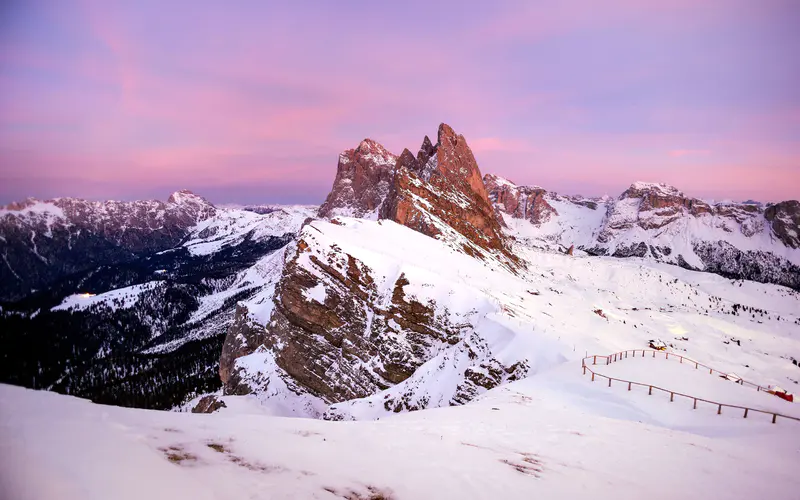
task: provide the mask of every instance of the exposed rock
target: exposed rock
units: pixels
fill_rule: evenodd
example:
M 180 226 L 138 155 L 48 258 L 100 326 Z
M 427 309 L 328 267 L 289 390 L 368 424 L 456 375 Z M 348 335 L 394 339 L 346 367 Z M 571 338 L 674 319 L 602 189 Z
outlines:
M 409 282 L 404 275 L 398 276 L 389 296 L 382 295 L 376 286 L 369 267 L 334 244 L 323 244 L 318 240 L 314 226 L 309 224 L 303 231 L 294 257 L 287 263 L 275 295 L 275 309 L 266 330 L 265 346 L 274 354 L 276 365 L 287 374 L 300 389 L 329 403 L 364 397 L 405 380 L 429 357 L 432 348 L 453 342 L 458 336 L 458 328 L 450 324 L 447 318 L 436 313 L 434 303 L 422 303 L 404 294 L 403 287 Z
M 241 304 L 237 304 L 233 321 L 227 332 L 220 357 L 219 375 L 225 390 L 225 394 L 241 394 L 244 390 L 247 394 L 247 389 L 239 386 L 236 380 L 231 379 L 235 377 L 234 364 L 236 359 L 250 353 L 265 341 L 266 336 L 264 326 L 256 324 L 248 317 L 248 309 Z
M 219 410 L 223 408 L 228 408 L 224 401 L 220 400 L 214 395 L 208 395 L 201 398 L 197 404 L 191 410 L 192 413 L 212 413 Z
M 397 158 L 378 143 L 370 139 L 364 139 L 356 149 L 347 150 L 340 154 L 336 175 L 332 189 L 319 211 L 319 217 L 330 218 L 338 215 L 355 217 L 376 218 L 378 209 L 383 202 L 390 188 Z
M 553 216 L 557 216 L 558 212 L 548 202 L 545 198 L 546 191 L 540 187 L 518 186 L 496 175 L 488 174 L 483 178 L 491 200 L 501 211 L 515 218 L 528 220 L 532 223 L 537 225 L 548 221 Z
M 393 186 L 380 212 L 380 217 L 392 220 L 427 235 L 441 239 L 469 254 L 484 259 L 487 254 L 496 256 L 513 267 L 518 261 L 509 251 L 500 226 L 493 209 L 476 161 L 463 136 L 456 134 L 447 124 L 441 124 L 438 133 L 438 142 L 434 147 L 426 136 L 414 163 L 410 155 L 405 151 L 395 173 Z
M 287 262 L 274 296 L 274 309 L 265 330 L 262 355 L 275 368 L 265 367 L 255 386 L 268 387 L 271 379 L 280 378 L 299 398 L 309 395 L 328 404 L 368 397 L 409 380 L 422 364 L 444 348 L 461 345 L 473 327 L 467 320 L 453 325 L 454 312 L 405 291 L 411 280 L 402 272 L 391 282 L 378 287 L 373 270 L 364 261 L 342 250 L 336 242 L 328 241 L 312 221 L 303 228 L 295 253 Z M 346 151 L 340 158 L 336 182 L 319 214 L 344 227 L 352 223 L 334 218 L 337 214 L 390 220 L 439 240 L 462 253 L 498 264 L 514 271 L 520 262 L 511 254 L 472 153 L 464 138 L 442 123 L 435 146 L 426 136 L 416 157 L 407 148 L 397 158 L 372 141 L 365 141 L 355 150 Z M 512 375 L 486 352 L 467 361 L 458 377 L 466 377 L 451 404 L 459 404 Z M 260 348 L 248 341 L 246 346 L 230 337 L 252 335 L 247 324 L 238 322 L 230 331 L 219 370 L 226 383 L 225 392 L 250 390 L 254 383 L 241 384 L 244 375 L 235 360 Z M 424 400 L 410 404 L 410 388 L 404 404 L 401 396 L 394 407 L 408 409 L 425 407 Z M 490 367 L 495 375 L 483 379 L 478 375 Z M 462 370 L 474 366 L 469 375 Z
M 770 222 L 774 233 L 788 248 L 800 248 L 800 201 L 792 200 L 778 203 L 767 208 L 764 214 L 766 220 Z

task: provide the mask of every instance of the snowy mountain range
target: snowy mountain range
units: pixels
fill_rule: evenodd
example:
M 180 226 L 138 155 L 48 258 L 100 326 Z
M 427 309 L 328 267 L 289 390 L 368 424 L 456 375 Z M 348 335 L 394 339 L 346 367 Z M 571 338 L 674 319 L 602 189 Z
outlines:
M 0 252 L 4 257 L 0 295 L 0 336 L 5 350 L 0 380 L 82 396 L 107 403 L 166 409 L 184 401 L 188 395 L 211 391 L 219 387 L 217 364 L 225 333 L 233 320 L 237 302 L 244 301 L 255 311 L 264 301 L 265 286 L 276 274 L 276 261 L 305 219 L 315 214 L 317 207 L 285 207 L 260 214 L 252 210 L 217 208 L 199 196 L 182 190 L 169 197 L 168 201 L 96 202 L 66 198 L 13 204 L 0 212 Z
M 378 418 L 382 414 L 467 403 L 488 390 L 556 366 L 573 356 L 577 343 L 563 343 L 557 332 L 625 331 L 648 337 L 671 336 L 669 322 L 636 322 L 639 310 L 723 317 L 737 314 L 745 299 L 720 293 L 721 284 L 744 279 L 749 289 L 788 304 L 779 308 L 753 302 L 750 322 L 778 321 L 778 328 L 797 324 L 796 291 L 800 287 L 799 208 L 796 200 L 769 205 L 702 202 L 666 185 L 636 182 L 617 199 L 563 196 L 538 187 L 519 186 L 496 175 L 482 175 L 465 138 L 442 123 L 435 144 L 426 136 L 416 155 L 407 149 L 397 156 L 370 138 L 341 154 L 332 190 L 321 207 L 218 207 L 187 191 L 175 192 L 166 202 L 91 202 L 66 198 L 13 204 L 0 211 L 0 252 L 4 256 L 1 319 L 7 361 L 1 380 L 119 404 L 160 408 L 196 406 L 193 397 L 213 393 L 198 409 L 217 409 L 214 399 L 249 394 L 275 414 L 343 419 Z M 624 281 L 654 288 L 656 292 L 618 289 Z M 680 269 L 710 271 L 723 277 L 695 278 Z M 784 345 L 779 350 L 787 359 L 800 357 Z M 785 384 L 785 374 L 770 375 Z
M 519 186 L 496 175 L 487 175 L 484 179 L 494 204 L 514 236 L 534 247 L 557 248 L 574 246 L 592 255 L 607 255 L 615 257 L 638 257 L 677 265 L 689 269 L 712 272 L 731 278 L 779 284 L 800 290 L 800 201 L 786 201 L 765 206 L 750 203 L 710 203 L 687 197 L 679 190 L 666 184 L 636 182 L 617 198 L 587 199 L 559 195 L 537 187 Z
M 184 190 L 165 202 L 91 202 L 66 198 L 13 204 L 0 212 L 0 304 L 1 382 L 72 395 L 106 404 L 178 411 L 156 412 L 96 405 L 73 398 L 0 384 L 0 447 L 9 451 L 0 458 L 0 495 L 24 498 L 230 498 L 529 498 L 532 490 L 551 498 L 676 496 L 653 477 L 681 477 L 681 496 L 704 498 L 792 497 L 800 485 L 795 473 L 800 409 L 760 387 L 796 392 L 800 379 L 800 303 L 798 262 L 798 204 L 705 203 L 664 184 L 635 183 L 617 199 L 566 196 L 481 173 L 465 138 L 442 123 L 435 144 L 426 136 L 416 156 L 407 149 L 397 156 L 369 138 L 341 154 L 332 190 L 321 207 L 220 207 Z M 633 349 L 636 355 L 605 366 L 605 355 Z M 617 379 L 598 382 L 580 366 L 587 360 L 599 375 Z M 652 342 L 665 347 L 665 353 L 646 350 Z M 758 389 L 731 381 L 757 382 Z
M 243 310 L 227 336 L 219 368 L 224 390 L 220 396 L 250 395 L 275 414 L 343 419 L 371 419 L 397 412 L 465 404 L 490 389 L 552 368 L 575 356 L 577 345 L 592 345 L 600 335 L 619 337 L 621 331 L 641 345 L 649 338 L 671 336 L 688 325 L 725 341 L 727 327 L 716 325 L 712 334 L 705 318 L 738 315 L 741 297 L 720 292 L 733 282 L 722 277 L 700 278 L 678 267 L 660 266 L 664 262 L 680 264 L 684 269 L 724 270 L 736 263 L 751 274 L 724 271 L 728 276 L 794 284 L 798 278 L 791 202 L 761 208 L 755 205 L 710 205 L 686 199 L 676 188 L 637 182 L 617 200 L 559 196 L 534 187 L 520 187 L 496 176 L 482 177 L 465 139 L 442 124 L 435 145 L 426 136 L 416 156 L 405 150 L 397 156 L 370 139 L 340 155 L 336 178 L 318 219 L 305 224 L 287 254 L 269 318 L 257 320 Z M 774 328 L 797 329 L 797 292 L 787 287 L 746 283 L 772 299 L 787 297 L 779 312 L 759 301 L 747 323 L 764 325 L 763 310 Z M 718 237 L 726 237 L 719 245 L 743 247 L 729 261 L 700 251 Z M 787 362 L 776 378 L 796 377 L 795 366 Z M 672 325 L 670 314 L 688 315 L 680 329 Z M 616 265 L 604 254 L 630 258 L 631 264 Z M 660 318 L 643 320 L 640 310 L 657 311 Z M 586 250 L 567 255 L 562 251 L 573 244 Z M 791 359 L 789 344 L 779 348 L 786 359 Z

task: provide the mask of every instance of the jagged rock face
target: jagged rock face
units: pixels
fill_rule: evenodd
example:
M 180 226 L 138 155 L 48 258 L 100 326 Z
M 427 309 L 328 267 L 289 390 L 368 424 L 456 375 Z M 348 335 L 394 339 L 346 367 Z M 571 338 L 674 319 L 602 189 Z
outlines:
M 32 199 L 10 205 L 0 211 L 0 255 L 4 256 L 0 268 L 0 300 L 14 300 L 70 274 L 87 270 L 102 264 L 106 265 L 129 261 L 138 254 L 161 251 L 178 245 L 188 234 L 188 228 L 216 214 L 216 208 L 204 199 L 187 191 L 180 191 L 172 195 L 166 203 L 159 201 L 114 202 L 92 202 L 78 199 L 62 198 L 42 202 Z
M 483 258 L 483 252 L 500 256 L 505 262 L 516 263 L 515 259 L 507 249 L 501 227 L 496 217 L 476 161 L 463 136 L 457 134 L 446 123 L 439 126 L 437 145 L 432 145 L 426 135 L 416 159 L 408 150 L 404 151 L 397 164 L 393 186 L 380 212 L 380 218 L 392 220 L 424 234 L 460 245 L 461 250 L 471 255 Z M 458 236 L 462 237 L 467 241 L 457 242 Z
M 761 207 L 753 204 L 723 204 L 711 205 L 701 200 L 687 197 L 680 191 L 670 185 L 637 182 L 624 192 L 615 203 L 609 204 L 606 226 L 600 236 L 601 241 L 612 238 L 606 230 L 622 230 L 637 226 L 646 230 L 663 228 L 688 216 L 701 217 L 706 215 L 716 217 L 716 226 L 727 232 L 741 232 L 749 237 L 762 229 Z
M 539 187 L 519 186 L 495 175 L 485 174 L 484 180 L 490 199 L 500 211 L 504 212 L 517 219 L 526 219 L 536 225 L 546 222 L 553 216 L 558 216 L 558 211 L 544 198 L 547 191 Z
M 288 259 L 274 297 L 274 306 L 261 347 L 254 345 L 261 340 L 248 323 L 237 320 L 228 335 L 220 366 L 226 394 L 247 392 L 250 387 L 264 394 L 279 386 L 303 399 L 314 415 L 319 405 L 366 397 L 407 380 L 425 362 L 446 346 L 462 343 L 469 322 L 453 323 L 452 314 L 432 300 L 423 300 L 405 290 L 416 285 L 402 272 L 392 278 L 380 277 L 362 260 L 342 250 L 336 243 L 321 239 L 313 221 L 307 222 L 293 258 Z M 512 271 L 520 263 L 509 251 L 474 157 L 463 136 L 457 135 L 449 126 L 441 124 L 436 145 L 426 136 L 416 156 L 406 149 L 398 158 L 373 141 L 366 140 L 356 149 L 343 152 L 340 158 L 336 181 L 319 214 L 331 221 L 329 228 L 353 223 L 335 218 L 339 215 L 389 220 L 439 240 L 460 253 L 496 262 Z M 458 404 L 503 378 L 476 366 L 452 404 Z M 259 368 L 251 369 L 236 360 L 245 357 L 258 360 Z M 469 357 L 459 376 L 466 377 L 464 370 L 477 362 L 490 363 L 490 356 L 475 362 Z
M 191 410 L 192 413 L 212 413 L 219 410 L 223 408 L 228 408 L 224 401 L 220 400 L 214 395 L 208 395 L 201 398 L 195 406 Z
M 447 124 L 441 124 L 438 131 L 438 141 L 434 145 L 426 135 L 416 157 L 407 148 L 397 157 L 373 140 L 365 139 L 356 149 L 343 152 L 340 156 L 336 179 L 332 190 L 319 210 L 319 217 L 329 219 L 339 216 L 392 220 L 429 236 L 445 241 L 450 245 L 479 258 L 497 258 L 506 265 L 515 266 L 519 262 L 509 251 L 501 230 L 502 220 L 494 212 L 476 161 L 463 136 L 457 134 Z
M 764 215 L 766 220 L 770 222 L 774 233 L 787 247 L 794 248 L 800 248 L 800 201 L 792 200 L 778 203 L 767 208 Z
M 333 245 L 320 244 L 311 233 L 314 229 L 307 229 L 298 243 L 296 256 L 287 263 L 275 296 L 275 309 L 267 328 L 266 346 L 274 352 L 277 365 L 303 389 L 329 403 L 363 397 L 407 379 L 429 356 L 429 349 L 456 338 L 457 329 L 435 314 L 435 304 L 423 304 L 404 294 L 403 287 L 409 283 L 403 274 L 399 275 L 390 290 L 379 291 L 367 265 Z
M 265 341 L 266 333 L 263 325 L 256 324 L 249 316 L 247 307 L 237 303 L 233 321 L 226 334 L 221 353 L 219 367 L 219 373 L 226 395 L 242 395 L 250 393 L 250 388 L 245 384 L 241 383 L 234 368 L 236 359 L 250 353 Z
M 331 218 L 337 215 L 377 219 L 377 212 L 387 195 L 391 186 L 395 164 L 398 158 L 372 139 L 366 139 L 355 149 L 347 150 L 340 154 L 336 175 L 332 189 L 325 201 L 320 207 L 319 216 L 323 218 Z
M 393 412 L 464 403 L 493 386 L 525 374 L 526 364 L 517 359 L 500 361 L 486 339 L 476 334 L 475 325 L 498 306 L 477 289 L 437 275 L 418 266 L 421 256 L 409 257 L 408 251 L 382 246 L 402 241 L 412 235 L 422 256 L 438 252 L 473 262 L 474 258 L 390 221 L 360 221 L 351 218 L 328 221 L 310 221 L 302 230 L 293 255 L 287 261 L 274 296 L 274 306 L 261 347 L 252 344 L 260 338 L 247 328 L 230 329 L 221 365 L 231 367 L 224 390 L 226 394 L 252 393 L 299 410 L 302 415 L 337 419 L 354 417 L 349 412 L 329 409 L 329 405 L 354 400 L 363 401 L 384 390 L 397 389 L 378 405 Z M 444 388 L 433 397 L 424 383 L 416 379 L 422 366 L 439 366 Z M 234 342 L 234 336 L 247 337 L 247 342 Z M 493 268 L 475 263 L 480 268 Z

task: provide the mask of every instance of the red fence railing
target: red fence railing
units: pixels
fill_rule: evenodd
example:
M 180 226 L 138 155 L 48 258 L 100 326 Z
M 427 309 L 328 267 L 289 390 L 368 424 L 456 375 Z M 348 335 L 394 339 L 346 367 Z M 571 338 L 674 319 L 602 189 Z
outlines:
M 717 373 L 727 377 L 727 373 L 717 370 L 686 357 L 664 351 L 638 349 L 622 351 L 605 356 L 601 355 L 588 356 L 582 359 L 582 366 L 584 376 L 588 371 L 591 375 L 591 381 L 595 381 L 595 377 L 608 379 L 609 388 L 614 380 L 628 385 L 629 392 L 635 386 L 648 387 L 648 395 L 652 395 L 653 389 L 670 394 L 670 402 L 674 401 L 675 396 L 693 399 L 693 409 L 697 409 L 697 401 L 717 406 L 717 414 L 721 414 L 724 407 L 744 410 L 742 418 L 747 418 L 749 412 L 754 412 L 772 415 L 772 424 L 776 423 L 778 417 L 784 418 L 800 422 L 800 418 L 786 415 L 772 411 L 722 403 L 692 396 L 653 385 L 616 378 L 607 376 L 596 372 L 589 367 L 586 360 L 592 360 L 591 366 L 597 365 L 599 359 L 605 365 L 632 357 L 646 356 L 646 353 L 651 353 L 654 358 L 661 354 L 665 354 L 665 359 L 669 359 L 671 354 L 673 359 L 678 358 L 681 363 L 694 364 L 696 369 L 703 368 L 709 370 L 709 374 Z M 763 386 L 740 379 L 736 383 L 754 388 L 760 391 L 767 391 Z

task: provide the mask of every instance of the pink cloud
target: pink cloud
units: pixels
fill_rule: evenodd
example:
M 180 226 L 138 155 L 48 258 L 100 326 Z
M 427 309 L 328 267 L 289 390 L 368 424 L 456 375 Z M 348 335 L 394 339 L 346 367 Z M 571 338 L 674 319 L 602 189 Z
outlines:
M 711 151 L 703 149 L 678 149 L 676 150 L 671 150 L 668 154 L 672 157 L 697 156 L 706 156 L 712 153 Z
M 535 149 L 529 142 L 517 139 L 506 139 L 495 137 L 480 137 L 473 139 L 467 139 L 471 149 L 476 153 L 495 152 L 499 151 L 506 152 L 529 152 Z

